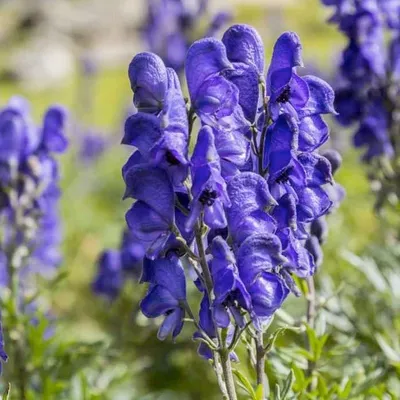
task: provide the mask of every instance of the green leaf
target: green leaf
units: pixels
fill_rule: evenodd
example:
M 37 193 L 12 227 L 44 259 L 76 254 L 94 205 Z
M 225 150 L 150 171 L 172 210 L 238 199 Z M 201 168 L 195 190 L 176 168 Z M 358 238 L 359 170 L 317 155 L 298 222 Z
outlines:
M 273 347 L 279 335 L 284 333 L 286 330 L 290 330 L 296 332 L 300 331 L 300 328 L 294 327 L 284 326 L 286 327 L 281 327 L 279 328 L 269 336 L 267 346 L 266 344 L 265 349 L 267 353 L 272 350 Z
M 328 393 L 328 389 L 326 381 L 321 375 L 318 375 L 318 382 L 317 384 L 319 395 L 321 395 L 325 398 L 327 397 Z
M 238 379 L 241 384 L 246 391 L 251 397 L 254 400 L 258 400 L 256 396 L 256 393 L 253 388 L 251 384 L 247 378 L 238 370 L 237 369 L 233 369 L 233 372 Z
M 286 399 L 293 385 L 294 379 L 294 371 L 291 369 L 285 381 L 282 391 L 281 395 L 281 399 L 284 400 Z
M 295 391 L 297 392 L 301 392 L 302 390 L 306 389 L 307 385 L 307 384 L 305 376 L 304 371 L 296 365 L 297 364 L 292 363 L 291 368 L 294 374 L 295 378 L 295 382 L 293 386 Z
M 317 335 L 314 329 L 312 329 L 307 323 L 306 326 L 306 331 L 309 344 L 310 348 L 313 355 L 314 356 L 312 361 L 316 361 L 316 357 L 318 353 L 319 344 Z
M 352 382 L 351 380 L 347 380 L 347 382 L 344 387 L 339 393 L 339 398 L 342 399 L 348 399 L 350 395 L 352 387 Z

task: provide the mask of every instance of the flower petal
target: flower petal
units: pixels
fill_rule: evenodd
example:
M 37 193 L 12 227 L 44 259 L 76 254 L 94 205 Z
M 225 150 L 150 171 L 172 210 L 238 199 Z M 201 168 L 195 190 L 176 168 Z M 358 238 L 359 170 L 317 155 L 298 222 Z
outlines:
M 270 234 L 254 234 L 245 240 L 240 247 L 237 253 L 237 261 L 239 273 L 242 280 L 248 289 L 257 277 L 261 271 L 271 271 L 285 260 L 281 254 L 282 249 L 280 240 L 277 236 Z
M 125 197 L 131 197 L 135 199 L 140 200 L 148 205 L 169 223 L 173 223 L 174 205 L 174 192 L 169 178 L 165 171 L 161 169 L 144 165 L 135 165 L 128 170 L 125 175 L 125 181 L 127 186 L 126 190 Z
M 288 85 L 292 77 L 293 69 L 294 67 L 303 65 L 301 57 L 302 46 L 301 45 L 300 40 L 296 33 L 292 32 L 285 32 L 280 36 L 275 44 L 271 61 L 267 76 L 267 92 L 269 96 L 279 93 L 282 89 Z
M 142 312 L 146 317 L 151 318 L 159 317 L 169 311 L 177 309 L 179 306 L 178 300 L 173 297 L 169 291 L 165 287 L 158 285 L 152 285 L 150 289 L 147 294 L 140 303 L 140 307 Z
M 144 52 L 136 55 L 130 63 L 128 73 L 131 85 L 131 88 L 134 93 L 134 103 L 137 108 L 142 111 L 154 111 L 159 110 L 167 89 L 168 80 L 168 76 L 166 68 L 161 58 L 152 53 Z
M 238 24 L 230 27 L 223 36 L 222 41 L 226 48 L 228 59 L 232 62 L 238 62 L 255 66 L 259 74 L 262 74 L 264 69 L 264 48 L 262 39 L 256 30 L 251 26 L 243 24 Z
M 188 87 L 191 99 L 193 104 L 197 103 L 198 90 L 205 80 L 220 73 L 225 70 L 234 68 L 227 58 L 225 47 L 221 41 L 213 38 L 204 38 L 193 43 L 193 44 L 189 49 L 187 55 L 185 68 Z
M 121 143 L 127 145 L 135 146 L 141 153 L 144 157 L 148 157 L 151 149 L 161 136 L 161 131 L 160 122 L 158 118 L 152 114 L 148 114 L 141 112 L 135 114 L 128 117 L 125 123 L 125 133 Z

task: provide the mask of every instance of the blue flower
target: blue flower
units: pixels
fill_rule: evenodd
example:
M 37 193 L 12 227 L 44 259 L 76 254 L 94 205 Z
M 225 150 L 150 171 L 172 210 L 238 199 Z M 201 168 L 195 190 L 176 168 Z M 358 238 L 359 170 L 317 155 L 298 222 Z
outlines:
M 170 176 L 175 186 L 179 186 L 187 176 L 188 170 L 188 122 L 186 106 L 176 73 L 165 66 L 160 58 L 150 53 L 139 53 L 131 62 L 129 72 L 132 90 L 134 91 L 134 102 L 139 112 L 127 118 L 125 125 L 125 135 L 121 143 L 137 147 L 144 158 L 153 165 L 165 169 Z M 149 70 L 153 75 L 149 76 Z
M 191 159 L 192 185 L 192 189 L 193 201 L 191 205 L 190 215 L 187 221 L 187 227 L 193 227 L 201 212 L 204 211 L 204 221 L 210 228 L 217 229 L 224 228 L 227 224 L 224 208 L 230 206 L 230 202 L 226 190 L 226 184 L 221 175 L 221 169 L 219 156 L 215 147 L 214 135 L 210 127 L 205 126 L 199 132 L 196 145 Z
M 163 340 L 172 333 L 173 339 L 179 334 L 182 329 L 185 312 L 183 303 L 186 301 L 186 284 L 184 272 L 180 262 L 176 257 L 168 258 L 158 259 L 145 264 L 146 272 L 146 277 L 150 283 L 149 289 L 146 295 L 140 304 L 141 309 L 144 315 L 149 318 L 153 318 L 161 316 L 166 316 L 158 332 L 158 339 Z
M 269 103 L 270 113 L 273 120 L 277 119 L 280 113 L 283 113 L 293 124 L 298 118 L 297 112 L 307 104 L 310 94 L 308 86 L 305 80 L 296 74 L 296 67 L 303 66 L 301 55 L 302 48 L 299 37 L 294 32 L 285 32 L 280 36 L 275 44 L 271 61 L 267 76 L 267 93 L 270 98 Z
M 126 214 L 126 221 L 134 237 L 149 257 L 155 257 L 161 252 L 169 237 L 174 224 L 174 204 L 175 198 L 172 185 L 166 172 L 161 169 L 144 165 L 133 165 L 125 174 L 124 178 L 126 186 L 125 198 L 130 197 L 137 200 Z
M 278 237 L 262 233 L 249 236 L 241 245 L 237 253 L 237 259 L 239 274 L 251 297 L 253 314 L 255 324 L 258 329 L 266 322 L 270 319 L 273 314 L 281 305 L 288 294 L 289 290 L 284 281 L 277 271 L 278 266 L 283 264 L 285 260 L 282 256 L 281 252 L 282 248 Z
M 202 330 L 207 334 L 210 339 L 216 339 L 217 335 L 216 329 L 213 318 L 213 314 L 207 294 L 205 294 L 202 300 L 200 305 L 199 318 L 199 324 Z M 213 353 L 209 346 L 203 342 L 198 346 L 198 354 L 207 360 L 213 360 Z M 227 346 L 231 345 L 232 341 L 234 337 L 234 332 L 233 325 L 229 324 L 227 331 L 226 344 Z M 230 359 L 233 361 L 238 362 L 239 360 L 235 352 L 230 352 Z M 200 338 L 203 336 L 202 332 L 198 331 L 194 335 L 194 339 Z
M 222 161 L 223 176 L 227 177 L 235 174 L 237 169 L 245 165 L 249 157 L 250 146 L 247 138 L 249 134 L 250 123 L 246 119 L 242 108 L 239 103 L 239 88 L 226 77 L 227 71 L 234 71 L 234 67 L 227 57 L 227 50 L 222 42 L 212 38 L 206 38 L 196 42 L 189 48 L 186 65 L 186 75 L 192 106 L 200 118 L 202 123 L 211 126 L 214 130 L 216 147 Z
M 42 130 L 42 139 L 40 147 L 42 149 L 49 152 L 61 153 L 65 151 L 68 145 L 68 141 L 65 135 L 66 121 L 67 117 L 67 113 L 65 108 L 61 106 L 51 106 L 47 111 L 44 117 L 43 125 Z
M 90 131 L 85 133 L 80 144 L 79 155 L 80 160 L 85 163 L 89 163 L 98 160 L 105 151 L 108 145 L 108 143 L 105 137 L 95 132 Z
M 121 256 L 119 251 L 115 250 L 107 250 L 102 253 L 99 258 L 97 263 L 98 269 L 97 274 L 92 284 L 92 288 L 95 293 L 106 296 L 111 300 L 114 300 L 120 293 L 124 282 L 123 273 L 121 266 Z
M 267 208 L 276 205 L 276 202 L 270 194 L 267 183 L 261 176 L 251 172 L 245 172 L 237 175 L 228 182 L 228 194 L 231 201 L 231 206 L 227 210 L 227 214 L 229 230 L 235 245 L 238 246 L 248 237 L 254 233 L 273 233 L 275 230 L 275 222 L 271 216 L 264 211 Z
M 240 311 L 241 308 L 251 313 L 251 298 L 239 276 L 235 258 L 224 239 L 217 235 L 211 244 L 211 249 L 212 259 L 210 263 L 210 268 L 213 279 L 215 299 L 212 306 L 213 316 L 214 320 L 218 327 L 227 328 L 230 323 L 229 311 L 238 326 L 243 327 L 245 323 Z

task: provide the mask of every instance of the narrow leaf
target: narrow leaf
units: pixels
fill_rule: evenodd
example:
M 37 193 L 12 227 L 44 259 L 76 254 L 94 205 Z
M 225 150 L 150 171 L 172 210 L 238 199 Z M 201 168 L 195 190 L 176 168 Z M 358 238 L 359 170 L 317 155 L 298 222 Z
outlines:
M 281 399 L 284 400 L 286 399 L 293 385 L 294 379 L 294 371 L 291 369 L 285 381 L 281 394 Z
M 246 391 L 251 397 L 254 400 L 258 400 L 256 396 L 256 394 L 251 384 L 247 378 L 238 370 L 237 369 L 233 369 L 233 372 L 238 379 L 241 384 Z

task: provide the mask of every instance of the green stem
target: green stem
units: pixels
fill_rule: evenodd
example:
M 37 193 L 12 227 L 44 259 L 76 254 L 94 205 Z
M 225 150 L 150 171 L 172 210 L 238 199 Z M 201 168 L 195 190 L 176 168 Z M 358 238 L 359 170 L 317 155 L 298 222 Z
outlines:
M 258 331 L 255 339 L 256 347 L 256 367 L 257 385 L 262 385 L 262 399 L 266 399 L 265 389 L 266 391 L 265 372 L 265 362 L 266 352 L 264 347 L 263 338 L 263 333 Z
M 213 282 L 211 274 L 207 264 L 205 251 L 202 238 L 201 225 L 197 222 L 195 229 L 195 236 L 200 260 L 199 261 L 202 271 L 204 278 L 205 283 L 207 292 L 210 298 L 210 304 L 212 304 L 213 296 Z
M 231 366 L 230 357 L 229 351 L 225 349 L 220 352 L 220 354 L 222 367 L 224 379 L 227 391 L 228 399 L 231 400 L 237 400 L 236 390 L 235 387 L 233 375 Z
M 307 296 L 307 314 L 306 312 L 307 323 L 311 329 L 315 328 L 316 304 L 316 296 L 314 280 L 312 276 L 307 278 L 308 293 Z M 307 360 L 307 377 L 313 377 L 316 366 L 315 362 Z M 316 383 L 314 379 L 312 379 L 310 384 L 310 388 L 312 391 L 315 387 Z M 310 352 L 311 350 L 311 344 L 307 338 L 307 347 Z

